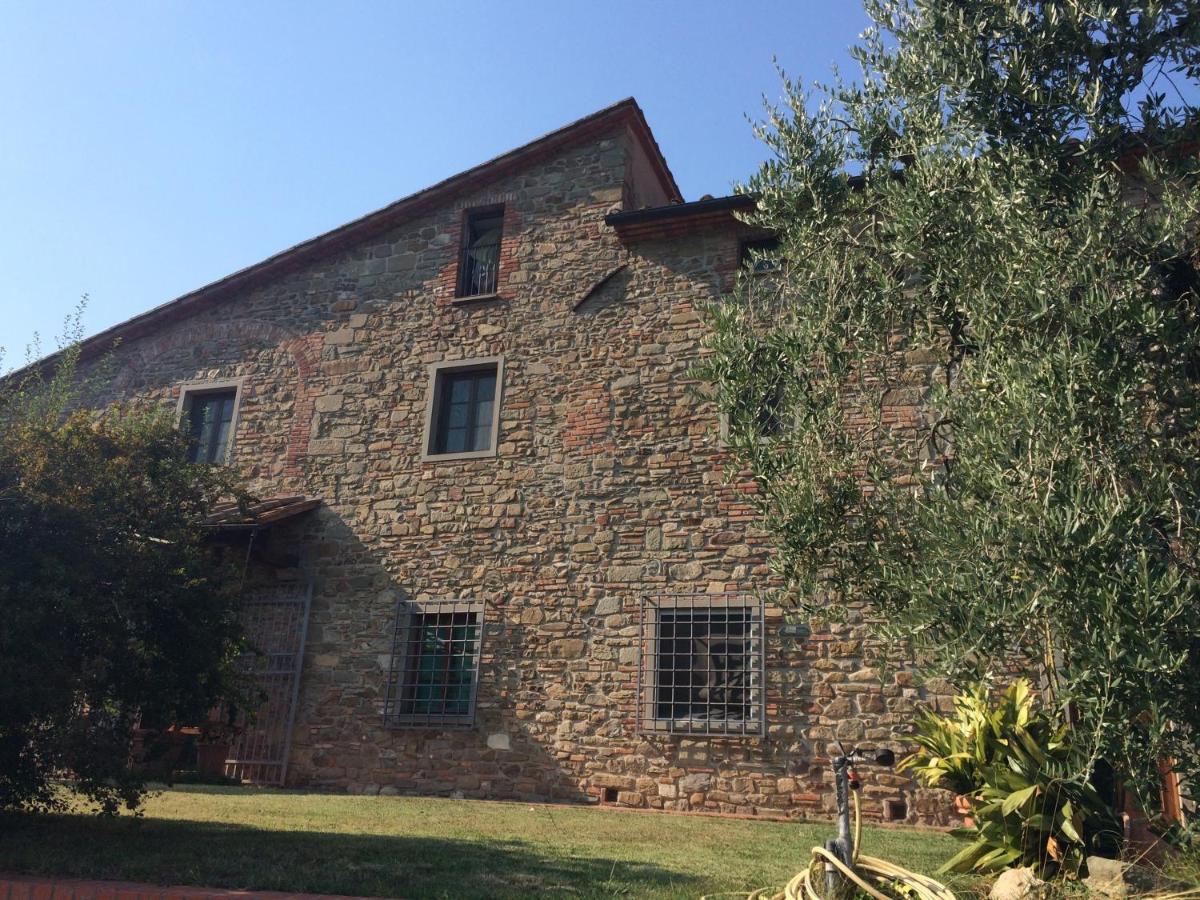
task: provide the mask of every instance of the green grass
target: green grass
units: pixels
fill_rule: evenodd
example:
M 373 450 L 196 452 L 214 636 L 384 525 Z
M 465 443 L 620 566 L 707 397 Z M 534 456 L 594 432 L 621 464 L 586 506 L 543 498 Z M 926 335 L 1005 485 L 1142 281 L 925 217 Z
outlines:
M 358 797 L 259 789 L 188 786 L 165 791 L 148 799 L 142 816 L 102 819 L 86 815 L 0 814 L 0 871 L 199 886 L 411 898 L 532 896 L 693 898 L 708 893 L 781 885 L 808 861 L 809 849 L 830 835 L 830 825 L 732 820 L 575 807 L 417 798 Z M 865 829 L 863 851 L 929 873 L 954 852 L 954 839 L 929 830 Z

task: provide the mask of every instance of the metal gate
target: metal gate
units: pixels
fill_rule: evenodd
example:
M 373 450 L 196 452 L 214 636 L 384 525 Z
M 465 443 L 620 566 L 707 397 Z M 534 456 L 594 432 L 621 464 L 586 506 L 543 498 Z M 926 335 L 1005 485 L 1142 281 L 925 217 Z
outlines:
M 307 584 L 286 586 L 270 590 L 258 590 L 243 601 L 241 614 L 251 651 L 244 656 L 244 664 L 265 699 L 255 713 L 244 721 L 244 728 L 232 744 L 225 765 L 225 776 L 249 783 L 283 786 L 285 781 L 297 701 L 313 584 L 310 579 Z

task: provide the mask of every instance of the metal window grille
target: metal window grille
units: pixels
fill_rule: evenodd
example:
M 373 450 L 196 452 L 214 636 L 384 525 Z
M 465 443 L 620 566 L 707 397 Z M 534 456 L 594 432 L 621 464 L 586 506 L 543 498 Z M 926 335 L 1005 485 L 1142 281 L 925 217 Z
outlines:
M 502 211 L 491 210 L 483 212 L 469 214 L 465 224 L 464 237 L 460 262 L 458 293 L 460 297 L 493 294 L 497 288 L 502 229 Z
M 699 735 L 755 735 L 764 733 L 764 676 L 763 601 L 750 595 L 701 595 L 678 597 L 643 598 L 641 613 L 641 658 L 638 692 L 643 731 Z
M 415 603 L 402 600 L 398 606 L 384 710 L 385 725 L 396 728 L 469 728 L 474 724 L 484 612 L 482 604 L 469 601 L 452 601 Z

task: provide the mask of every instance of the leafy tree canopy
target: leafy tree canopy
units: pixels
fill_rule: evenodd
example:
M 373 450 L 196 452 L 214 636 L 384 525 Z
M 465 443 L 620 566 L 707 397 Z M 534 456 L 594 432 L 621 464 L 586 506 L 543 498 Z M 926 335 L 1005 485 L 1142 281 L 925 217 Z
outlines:
M 46 380 L 34 368 L 0 383 L 0 659 L 0 807 L 46 808 L 57 804 L 52 778 L 72 776 L 80 792 L 105 812 L 136 806 L 145 786 L 129 768 L 132 730 L 139 719 L 162 724 L 200 722 L 215 704 L 238 695 L 240 688 L 232 664 L 242 644 L 235 612 L 237 577 L 218 562 L 205 542 L 200 523 L 216 501 L 242 495 L 236 480 L 225 467 L 196 466 L 185 461 L 186 440 L 163 411 L 127 406 L 110 407 L 102 416 L 78 408 L 77 344 L 61 353 L 54 374 Z
M 748 186 L 762 197 L 753 221 L 780 234 L 780 266 L 771 275 L 746 276 L 735 294 L 712 309 L 711 354 L 700 368 L 729 418 L 735 465 L 751 471 L 788 603 L 804 614 L 834 619 L 863 615 L 879 635 L 911 649 L 923 671 L 958 681 L 1028 672 L 1072 722 L 1085 768 L 1102 757 L 1151 799 L 1159 760 L 1174 760 L 1189 793 L 1200 768 L 1200 623 L 1196 564 L 1200 501 L 1200 330 L 1197 319 L 1197 117 L 1188 99 L 1200 96 L 1200 16 L 1191 0 L 1113 4 L 1091 0 L 868 0 L 872 25 L 854 50 L 862 78 L 819 88 L 813 98 L 786 81 L 788 103 L 769 112 L 758 131 L 774 154 Z M 766 402 L 786 427 L 763 435 L 758 411 Z

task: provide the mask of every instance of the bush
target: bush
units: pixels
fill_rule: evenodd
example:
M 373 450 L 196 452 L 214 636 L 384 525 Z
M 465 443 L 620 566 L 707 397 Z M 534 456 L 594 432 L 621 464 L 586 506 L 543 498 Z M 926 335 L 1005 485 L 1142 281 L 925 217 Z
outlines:
M 158 722 L 200 721 L 212 706 L 242 694 L 233 666 L 242 645 L 236 584 L 206 539 L 202 523 L 215 502 L 242 492 L 229 469 L 186 463 L 186 439 L 163 410 L 109 407 L 102 416 L 83 410 L 75 369 L 76 350 L 60 355 L 54 376 L 45 381 L 38 371 L 0 381 L 0 622 L 0 807 L 48 808 L 63 802 L 52 780 L 64 774 L 74 778 L 79 791 L 105 812 L 138 805 L 145 785 L 129 767 L 134 727 L 139 720 Z

